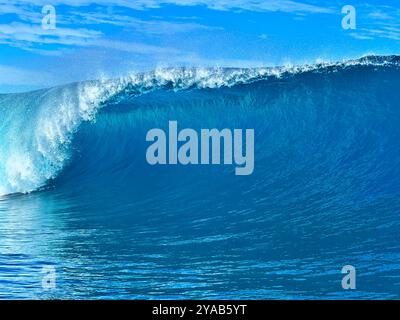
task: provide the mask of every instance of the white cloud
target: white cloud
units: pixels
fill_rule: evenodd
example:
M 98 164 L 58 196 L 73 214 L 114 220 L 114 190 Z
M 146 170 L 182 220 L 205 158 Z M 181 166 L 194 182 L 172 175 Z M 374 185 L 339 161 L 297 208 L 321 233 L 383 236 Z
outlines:
M 213 10 L 243 10 L 264 12 L 265 11 L 300 12 L 317 13 L 332 13 L 335 11 L 328 7 L 290 0 L 133 0 L 116 0 L 112 1 L 108 0 L 52 0 L 51 3 L 54 6 L 60 5 L 73 6 L 85 6 L 93 4 L 101 6 L 116 6 L 129 8 L 139 10 L 158 8 L 166 5 L 189 6 L 203 6 Z M 23 6 L 32 7 L 32 2 L 29 0 L 13 0 L 15 6 Z M 43 6 L 49 4 L 49 0 L 36 0 L 34 3 L 35 6 Z M 0 0 L 0 5 L 7 5 L 9 1 Z
M 124 28 L 131 28 L 138 32 L 150 35 L 167 35 L 190 32 L 197 30 L 209 31 L 219 29 L 192 22 L 178 22 L 158 20 L 144 20 L 121 14 L 106 14 L 107 9 L 102 7 L 93 12 L 80 12 L 76 10 L 69 10 L 67 14 L 60 14 L 57 18 L 57 29 L 46 30 L 41 27 L 41 20 L 43 16 L 40 6 L 49 3 L 46 1 L 36 0 L 34 4 L 25 0 L 15 0 L 12 5 L 8 1 L 0 0 L 0 16 L 6 14 L 16 14 L 19 18 L 19 22 L 13 22 L 9 24 L 0 24 L 0 44 L 5 44 L 43 55 L 60 55 L 68 47 L 104 46 L 109 49 L 131 52 L 141 52 L 145 54 L 150 54 L 164 52 L 174 52 L 172 48 L 164 48 L 138 43 L 123 44 L 117 41 L 113 41 L 100 31 L 98 25 L 103 24 L 108 24 Z M 66 4 L 73 6 L 88 4 L 94 2 L 90 0 L 74 0 L 70 1 L 54 0 L 52 5 Z M 100 1 L 96 4 L 110 4 L 128 7 L 132 7 L 132 1 Z M 151 2 L 140 1 L 140 8 L 153 6 Z M 77 25 L 87 27 L 80 29 Z
M 354 33 L 354 32 L 350 34 L 350 36 L 356 39 L 363 40 L 372 40 L 375 39 L 371 36 L 366 35 L 358 33 Z
M 148 20 L 138 19 L 130 16 L 118 14 L 108 14 L 100 12 L 90 12 L 86 13 L 73 11 L 68 18 L 64 18 L 61 22 L 67 24 L 67 23 L 72 24 L 91 25 L 106 24 L 127 28 L 131 28 L 143 33 L 154 35 L 159 35 L 183 33 L 198 31 L 207 31 L 216 30 L 222 28 L 213 27 L 191 22 L 175 22 L 160 20 Z
M 105 49 L 151 55 L 167 54 L 176 54 L 180 52 L 176 49 L 167 47 L 162 47 L 141 43 L 125 41 L 127 42 L 104 39 L 101 32 L 82 28 L 78 29 L 62 28 L 59 27 L 53 30 L 43 30 L 40 26 L 21 23 L 13 23 L 8 25 L 4 24 L 0 24 L 0 43 L 9 45 L 43 55 L 59 55 L 65 51 L 67 47 L 96 47 Z M 40 46 L 44 44 L 51 45 L 57 45 L 57 49 L 51 49 Z M 63 46 L 60 50 L 60 45 Z
M 53 30 L 45 30 L 41 28 L 41 20 L 43 16 L 41 12 L 41 7 L 49 4 L 49 0 L 37 0 L 33 2 L 29 0 L 13 0 L 12 4 L 7 0 L 0 0 L 0 16 L 13 14 L 18 16 L 20 22 L 14 22 L 10 24 L 0 24 L 0 43 L 17 47 L 40 54 L 51 55 L 58 55 L 64 47 L 80 47 L 95 46 L 101 43 L 107 43 L 112 49 L 125 51 L 160 52 L 162 48 L 141 44 L 133 44 L 124 46 L 107 39 L 107 35 L 100 31 L 98 25 L 107 24 L 123 28 L 131 28 L 140 33 L 151 36 L 160 35 L 168 35 L 198 31 L 208 32 L 223 29 L 218 27 L 204 25 L 193 21 L 167 21 L 160 19 L 147 20 L 131 17 L 125 13 L 121 14 L 115 13 L 125 8 L 140 10 L 147 10 L 168 5 L 189 6 L 202 6 L 214 10 L 245 10 L 262 12 L 269 11 L 280 11 L 298 14 L 313 13 L 331 13 L 331 9 L 324 7 L 292 0 L 276 0 L 272 1 L 258 0 L 123 0 L 52 0 L 51 5 L 56 6 L 63 5 L 70 8 L 66 14 L 60 14 L 57 18 L 57 28 Z M 93 12 L 85 12 L 75 8 L 94 4 Z M 76 26 L 84 26 L 87 28 L 80 28 Z
M 393 40 L 400 40 L 400 28 L 396 27 L 383 27 L 380 29 L 363 29 L 361 30 L 361 34 L 360 36 L 368 37 L 372 39 L 379 37 L 379 38 L 383 38 Z
M 73 45 L 87 45 L 88 41 L 99 38 L 102 34 L 101 32 L 92 30 L 85 29 L 57 28 L 53 30 L 45 30 L 39 25 L 30 25 L 30 24 L 14 22 L 10 24 L 0 24 L 0 41 L 3 43 L 7 43 L 11 45 L 23 42 L 28 48 L 34 44 L 50 44 Z
M 359 12 L 358 16 L 363 18 L 358 20 L 360 25 L 355 31 L 350 34 L 351 37 L 361 40 L 372 40 L 377 38 L 393 40 L 397 41 L 400 40 L 400 24 L 396 21 L 400 21 L 400 9 L 388 6 L 379 6 L 365 5 L 359 7 L 358 12 Z

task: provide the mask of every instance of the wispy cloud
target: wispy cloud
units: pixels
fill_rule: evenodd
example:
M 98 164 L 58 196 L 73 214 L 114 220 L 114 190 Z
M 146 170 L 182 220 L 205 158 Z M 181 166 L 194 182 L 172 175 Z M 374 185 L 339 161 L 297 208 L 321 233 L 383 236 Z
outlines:
M 92 25 L 107 24 L 120 27 L 133 29 L 136 31 L 152 35 L 164 35 L 182 33 L 186 33 L 196 31 L 209 31 L 216 30 L 221 28 L 209 26 L 191 22 L 183 22 L 167 21 L 160 19 L 147 20 L 135 18 L 127 15 L 119 14 L 109 14 L 102 12 L 92 12 L 84 13 L 75 11 L 71 11 L 69 17 L 61 20 L 63 23 Z
M 400 19 L 400 10 L 394 7 L 381 5 L 381 6 L 364 5 L 359 7 L 358 14 L 359 27 L 355 31 L 349 34 L 354 38 L 361 40 L 372 40 L 377 38 L 395 40 L 400 40 Z
M 32 25 L 25 23 L 12 23 L 10 24 L 0 24 L 0 43 L 16 47 L 42 55 L 59 55 L 67 50 L 68 47 L 77 47 L 98 48 L 149 55 L 172 54 L 178 54 L 179 50 L 165 46 L 158 46 L 135 42 L 127 41 L 117 41 L 104 38 L 102 32 L 83 28 L 71 29 L 73 28 L 63 28 L 59 27 L 54 30 L 45 30 L 37 25 Z M 54 49 L 42 45 L 57 45 Z
M 316 5 L 309 2 L 304 2 L 289 0 L 273 0 L 269 1 L 263 0 L 137 0 L 133 1 L 125 0 L 96 0 L 52 0 L 50 4 L 55 5 L 80 6 L 85 6 L 93 4 L 103 6 L 116 6 L 129 8 L 139 10 L 159 8 L 166 5 L 189 6 L 203 6 L 213 10 L 237 10 L 260 11 L 302 12 L 315 13 L 330 13 L 334 12 L 332 9 L 326 6 Z M 15 5 L 27 5 L 32 6 L 32 2 L 27 0 L 14 0 Z M 48 4 L 48 0 L 36 0 L 34 5 L 42 6 Z M 0 3 L 8 4 L 4 0 Z
M 54 44 L 80 46 L 85 46 L 92 40 L 98 38 L 103 34 L 99 31 L 84 29 L 61 28 L 61 27 L 54 30 L 45 30 L 39 25 L 32 25 L 25 23 L 14 22 L 10 24 L 0 24 L 0 42 L 12 45 L 25 46 L 30 47 L 36 44 Z
M 229 11 L 283 12 L 296 14 L 317 13 L 329 13 L 334 12 L 329 7 L 316 5 L 309 2 L 289 0 L 276 0 L 272 1 L 258 0 L 114 0 L 52 0 L 51 4 L 56 7 L 62 5 L 67 14 L 58 14 L 57 19 L 57 28 L 53 30 L 45 30 L 41 28 L 41 20 L 44 16 L 41 12 L 42 6 L 50 4 L 48 0 L 37 0 L 33 2 L 29 0 L 13 0 L 11 4 L 9 0 L 0 0 L 0 15 L 13 15 L 19 18 L 12 23 L 0 25 L 0 43 L 6 44 L 40 54 L 49 55 L 58 55 L 66 47 L 80 47 L 95 46 L 100 43 L 107 44 L 107 48 L 126 51 L 141 51 L 145 53 L 163 51 L 160 47 L 136 43 L 124 46 L 109 38 L 102 25 L 111 25 L 125 30 L 130 29 L 149 37 L 156 36 L 162 36 L 198 32 L 211 32 L 222 29 L 221 27 L 205 25 L 193 20 L 161 19 L 156 18 L 150 19 L 139 19 L 128 13 L 129 10 L 149 10 L 169 5 L 182 6 L 200 6 L 212 10 Z M 77 10 L 78 7 L 90 6 L 90 10 Z M 172 51 L 171 47 L 166 49 Z
M 199 5 L 204 5 L 211 9 L 218 10 L 231 10 L 238 9 L 252 11 L 257 11 L 261 12 L 266 11 L 271 11 L 275 12 L 279 11 L 284 12 L 296 12 L 319 13 L 332 13 L 334 12 L 331 8 L 307 3 L 288 0 L 278 0 L 274 1 L 256 0 L 252 1 L 244 0 L 233 0 L 229 1 L 221 0 L 214 1 L 210 0 L 202 0 L 190 2 L 192 3 L 196 3 Z M 184 0 L 180 1 L 175 1 L 182 4 L 188 1 Z
M 209 31 L 219 29 L 216 27 L 208 26 L 189 21 L 167 21 L 160 19 L 144 20 L 125 14 L 121 7 L 141 10 L 159 6 L 163 3 L 156 4 L 151 1 L 139 1 L 134 3 L 130 1 L 97 1 L 93 11 L 76 11 L 77 6 L 93 4 L 95 1 L 87 0 L 55 0 L 51 1 L 52 5 L 67 5 L 69 14 L 58 14 L 57 19 L 57 29 L 46 30 L 41 27 L 41 21 L 43 17 L 41 10 L 42 5 L 48 4 L 48 1 L 37 0 L 33 3 L 26 0 L 15 0 L 12 5 L 8 1 L 0 0 L 0 15 L 14 15 L 19 19 L 9 24 L 0 24 L 0 44 L 5 44 L 43 55 L 58 55 L 65 51 L 65 47 L 104 47 L 111 50 L 115 50 L 148 54 L 158 54 L 162 52 L 172 53 L 175 49 L 135 42 L 123 44 L 110 38 L 103 30 L 102 25 L 112 25 L 125 30 L 130 29 L 149 36 L 160 35 L 168 35 L 198 31 Z M 111 14 L 108 6 L 112 6 Z
M 41 49 L 34 46 L 37 44 L 60 45 L 65 46 L 94 47 L 100 47 L 104 49 L 152 55 L 165 54 L 174 54 L 179 53 L 179 50 L 165 46 L 161 47 L 153 45 L 126 41 L 126 42 L 110 40 L 101 38 L 102 32 L 85 29 L 80 29 L 58 28 L 54 30 L 43 30 L 41 27 L 22 23 L 13 23 L 9 25 L 0 25 L 0 43 L 6 44 L 30 51 L 36 53 L 44 55 L 58 55 L 60 49 L 50 50 Z
M 51 5 L 56 6 L 79 7 L 93 5 L 100 10 L 96 12 L 80 12 L 76 10 L 69 10 L 68 15 L 58 17 L 59 22 L 79 24 L 111 24 L 116 26 L 131 27 L 139 31 L 154 34 L 170 34 L 186 32 L 190 32 L 196 30 L 211 30 L 216 28 L 192 22 L 181 22 L 165 21 L 158 19 L 152 21 L 134 18 L 130 16 L 115 13 L 115 8 L 127 8 L 135 10 L 146 10 L 160 8 L 167 5 L 186 6 L 200 6 L 205 7 L 211 10 L 228 11 L 232 10 L 235 11 L 276 12 L 278 11 L 283 12 L 300 14 L 309 13 L 334 13 L 335 11 L 328 7 L 302 2 L 290 0 L 276 0 L 272 1 L 258 0 L 142 0 L 137 0 L 133 1 L 125 0 L 52 0 Z M 37 0 L 33 2 L 29 0 L 14 0 L 12 5 L 8 0 L 0 0 L 0 15 L 13 14 L 19 17 L 20 20 L 31 23 L 40 23 L 42 17 L 41 10 L 42 6 L 49 4 L 49 0 Z

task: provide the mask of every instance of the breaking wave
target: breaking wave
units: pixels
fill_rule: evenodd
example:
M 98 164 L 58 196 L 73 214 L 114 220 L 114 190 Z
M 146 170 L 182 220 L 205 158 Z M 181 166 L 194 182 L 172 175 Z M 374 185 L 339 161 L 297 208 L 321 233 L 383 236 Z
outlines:
M 352 142 L 357 141 L 357 149 L 369 158 L 369 166 L 381 167 L 377 151 L 398 149 L 393 137 L 398 136 L 393 127 L 400 114 L 398 106 L 394 97 L 388 100 L 378 99 L 390 96 L 399 84 L 399 69 L 400 57 L 394 56 L 384 57 L 371 56 L 360 59 L 337 63 L 327 63 L 312 65 L 249 69 L 162 69 L 147 73 L 134 74 L 115 80 L 90 81 L 20 94 L 0 95 L 0 195 L 31 192 L 49 185 L 71 164 L 84 146 L 74 145 L 75 138 L 84 122 L 92 127 L 84 133 L 96 136 L 96 127 L 101 128 L 102 124 L 97 118 L 100 113 L 110 132 L 117 132 L 124 121 L 121 117 L 129 118 L 133 126 L 148 113 L 147 117 L 162 118 L 161 114 L 167 115 L 167 108 L 186 108 L 184 117 L 189 120 L 199 112 L 191 108 L 195 105 L 209 115 L 209 124 L 218 124 L 218 120 L 225 118 L 224 114 L 245 112 L 236 108 L 221 110 L 214 105 L 227 100 L 233 103 L 246 104 L 247 117 L 261 108 L 278 108 L 284 122 L 278 123 L 279 119 L 273 111 L 263 110 L 264 118 L 256 124 L 259 132 L 268 132 L 279 141 L 285 145 L 287 136 L 292 136 L 294 149 L 311 147 L 296 134 L 296 125 L 303 126 L 312 122 L 317 127 L 305 129 L 313 131 L 314 152 L 330 157 L 337 156 L 336 161 L 347 167 L 353 160 L 349 154 L 354 154 L 353 145 L 345 143 L 350 137 L 333 137 L 344 130 L 350 131 Z M 102 146 L 90 151 L 102 155 L 102 162 L 108 162 L 107 157 L 115 157 L 115 151 L 124 138 L 111 135 L 102 138 Z M 376 130 L 376 136 L 366 138 L 364 130 Z M 336 145 L 335 154 L 325 154 L 330 150 L 328 145 Z M 259 144 L 266 145 L 271 136 L 264 136 Z M 95 164 L 91 162 L 91 169 L 96 172 Z M 297 113 L 301 104 L 303 109 L 302 114 Z M 162 101 L 170 107 L 161 108 Z M 79 167 L 85 166 L 80 157 Z M 291 110 L 288 102 L 296 104 Z M 127 149 L 123 146 L 120 157 Z M 381 175 L 389 173 L 376 170 Z M 191 95 L 196 101 L 192 106 Z M 345 96 L 352 101 L 343 101 Z M 124 162 L 129 167 L 129 158 Z M 368 107 L 365 102 L 375 105 Z M 383 125 L 378 132 L 378 124 Z M 144 132 L 140 136 L 144 141 Z M 269 132 L 273 127 L 277 130 Z

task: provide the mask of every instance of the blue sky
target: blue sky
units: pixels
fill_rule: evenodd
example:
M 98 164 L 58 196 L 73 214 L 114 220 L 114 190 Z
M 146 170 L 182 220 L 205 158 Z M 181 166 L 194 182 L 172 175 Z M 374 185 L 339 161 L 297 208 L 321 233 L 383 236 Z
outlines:
M 37 0 L 33 2 L 26 0 L 0 0 L 0 92 L 22 91 L 82 80 L 103 77 L 115 77 L 134 71 L 141 71 L 170 66 L 188 66 L 251 67 L 311 63 L 321 60 L 332 61 L 358 57 L 367 54 L 400 54 L 400 3 L 396 1 L 368 1 L 254 0 L 100 0 L 95 2 L 90 0 Z M 47 30 L 42 28 L 42 7 L 50 4 L 56 9 L 56 29 Z M 342 29 L 342 8 L 347 4 L 356 8 L 356 29 Z

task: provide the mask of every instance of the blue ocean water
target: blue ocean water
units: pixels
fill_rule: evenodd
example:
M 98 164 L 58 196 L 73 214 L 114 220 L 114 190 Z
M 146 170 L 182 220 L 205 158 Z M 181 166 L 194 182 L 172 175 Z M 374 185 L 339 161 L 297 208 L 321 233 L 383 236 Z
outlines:
M 69 299 L 169 299 L 227 299 L 400 299 L 400 56 L 385 57 L 370 57 L 342 63 L 295 67 L 256 69 L 166 69 L 148 73 L 131 75 L 121 79 L 85 82 L 27 93 L 0 95 L 0 298 Z M 177 165 L 151 166 L 146 161 L 146 132 L 153 128 L 167 129 L 169 120 L 177 120 L 179 128 L 255 128 L 255 166 L 253 175 L 236 177 L 230 165 Z M 357 289 L 343 291 L 341 267 L 351 265 L 357 269 Z M 50 290 L 42 288 L 43 266 L 53 266 L 56 271 L 56 288 Z

